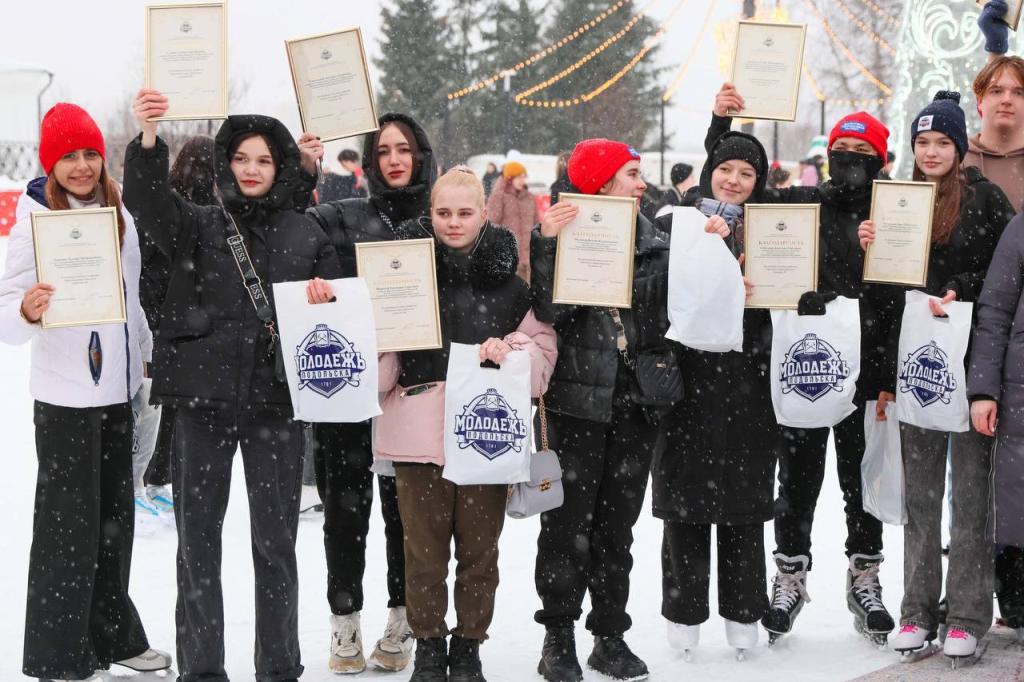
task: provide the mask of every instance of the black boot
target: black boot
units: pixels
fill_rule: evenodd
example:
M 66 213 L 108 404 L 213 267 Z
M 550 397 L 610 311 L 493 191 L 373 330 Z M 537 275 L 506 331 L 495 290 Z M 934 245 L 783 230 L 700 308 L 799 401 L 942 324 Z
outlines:
M 538 673 L 544 677 L 548 682 L 580 682 L 583 678 L 582 669 L 577 658 L 573 625 L 547 628 L 542 650 L 542 657 L 538 665 Z
M 467 639 L 453 635 L 451 639 L 448 661 L 449 667 L 449 682 L 486 682 L 482 672 L 482 666 L 479 654 L 479 640 Z
M 615 679 L 622 680 L 639 680 L 646 679 L 649 673 L 646 664 L 629 649 L 622 636 L 594 636 L 594 648 L 587 662 L 589 666 L 595 670 Z
M 410 678 L 410 682 L 448 682 L 447 670 L 448 666 L 447 641 L 443 638 L 428 638 L 426 639 L 417 639 L 413 674 Z

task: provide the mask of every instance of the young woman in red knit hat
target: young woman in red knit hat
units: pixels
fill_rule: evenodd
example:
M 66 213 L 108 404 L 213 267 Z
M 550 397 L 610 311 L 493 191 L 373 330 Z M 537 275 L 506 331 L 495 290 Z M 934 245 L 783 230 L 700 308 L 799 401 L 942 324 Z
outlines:
M 130 402 L 142 383 L 145 363 L 151 359 L 152 339 L 139 299 L 140 261 L 138 239 L 132 218 L 122 206 L 120 190 L 106 168 L 104 137 L 88 113 L 74 104 L 59 103 L 47 112 L 41 124 L 39 158 L 46 176 L 30 181 L 17 206 L 17 222 L 10 234 L 6 266 L 0 284 L 0 341 L 13 344 L 32 343 L 31 392 L 33 396 L 36 450 L 39 463 L 30 558 L 23 669 L 26 676 L 59 680 L 99 680 L 93 673 L 114 663 L 143 672 L 169 668 L 170 655 L 151 649 L 128 590 L 134 527 L 132 468 L 133 423 Z M 58 291 L 48 283 L 37 281 L 31 223 L 32 212 L 101 207 L 117 207 L 127 318 L 127 323 L 43 329 L 39 321 Z

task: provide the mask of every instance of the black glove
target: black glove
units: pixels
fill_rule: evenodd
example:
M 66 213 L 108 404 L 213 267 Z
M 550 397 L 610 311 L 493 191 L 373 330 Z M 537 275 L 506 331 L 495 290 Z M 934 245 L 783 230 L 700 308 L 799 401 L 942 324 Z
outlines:
M 826 304 L 831 301 L 837 298 L 836 292 L 824 292 L 808 291 L 803 294 L 799 300 L 798 305 L 798 315 L 824 315 L 826 312 Z

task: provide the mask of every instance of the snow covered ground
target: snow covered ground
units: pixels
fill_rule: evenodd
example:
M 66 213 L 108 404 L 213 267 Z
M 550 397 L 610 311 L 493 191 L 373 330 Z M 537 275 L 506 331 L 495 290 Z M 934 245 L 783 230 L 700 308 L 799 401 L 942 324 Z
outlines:
M 878 651 L 854 632 L 844 597 L 846 561 L 843 551 L 845 532 L 841 499 L 833 464 L 831 460 L 814 530 L 815 569 L 807 586 L 813 601 L 802 611 L 795 634 L 768 650 L 763 630 L 761 645 L 740 663 L 726 645 L 723 622 L 715 616 L 703 627 L 701 644 L 693 662 L 685 662 L 668 647 L 660 608 L 660 523 L 649 514 L 649 503 L 637 526 L 630 611 L 635 627 L 626 635 L 631 646 L 649 664 L 652 680 L 668 682 L 686 679 L 706 681 L 818 682 L 848 680 L 896 662 L 896 653 Z M 20 680 L 26 581 L 36 467 L 28 380 L 29 348 L 0 346 L 1 428 L 4 445 L 4 472 L 0 480 L 0 516 L 7 531 L 0 533 L 0 584 L 6 594 L 0 626 L 0 680 Z M 501 539 L 501 579 L 490 640 L 481 648 L 485 674 L 490 682 L 516 682 L 541 679 L 535 672 L 544 630 L 531 619 L 538 602 L 532 583 L 538 520 L 508 521 Z M 237 460 L 224 534 L 224 582 L 228 673 L 235 681 L 253 680 L 254 594 L 245 491 L 241 463 Z M 131 590 L 153 646 L 174 652 L 175 553 L 176 538 L 172 527 L 136 537 Z M 300 631 L 306 682 L 338 681 L 326 668 L 329 634 L 322 535 L 319 521 L 302 521 L 298 539 L 301 585 Z M 382 522 L 375 508 L 369 539 L 362 640 L 369 647 L 381 636 L 386 620 L 385 554 Z M 902 591 L 902 534 L 899 528 L 885 528 L 886 557 L 881 573 L 887 607 L 897 615 Z M 581 625 L 577 630 L 580 658 L 584 662 L 591 649 L 588 634 Z M 405 681 L 411 670 L 394 675 L 369 671 L 361 677 Z M 774 547 L 770 523 L 766 528 L 766 547 Z M 601 680 L 605 677 L 587 670 L 587 680 Z M 0 240 L 0 262 L 6 250 L 6 240 Z

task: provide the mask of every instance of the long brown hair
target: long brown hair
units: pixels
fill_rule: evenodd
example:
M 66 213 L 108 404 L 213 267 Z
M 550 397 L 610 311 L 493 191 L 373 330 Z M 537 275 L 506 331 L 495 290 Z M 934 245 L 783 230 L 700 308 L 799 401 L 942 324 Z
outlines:
M 117 184 L 110 176 L 105 163 L 101 169 L 101 173 L 98 185 L 102 192 L 103 199 L 102 206 L 116 207 L 120 243 L 123 247 L 126 226 L 124 221 L 120 190 Z M 67 190 L 59 184 L 52 169 L 48 176 L 45 191 L 46 202 L 50 210 L 66 210 L 70 209 Z
M 931 239 L 933 244 L 946 244 L 949 240 L 950 236 L 961 220 L 961 206 L 967 186 L 966 179 L 963 171 L 958 164 L 937 183 Z M 927 181 L 926 177 L 915 161 L 912 177 L 914 181 Z

